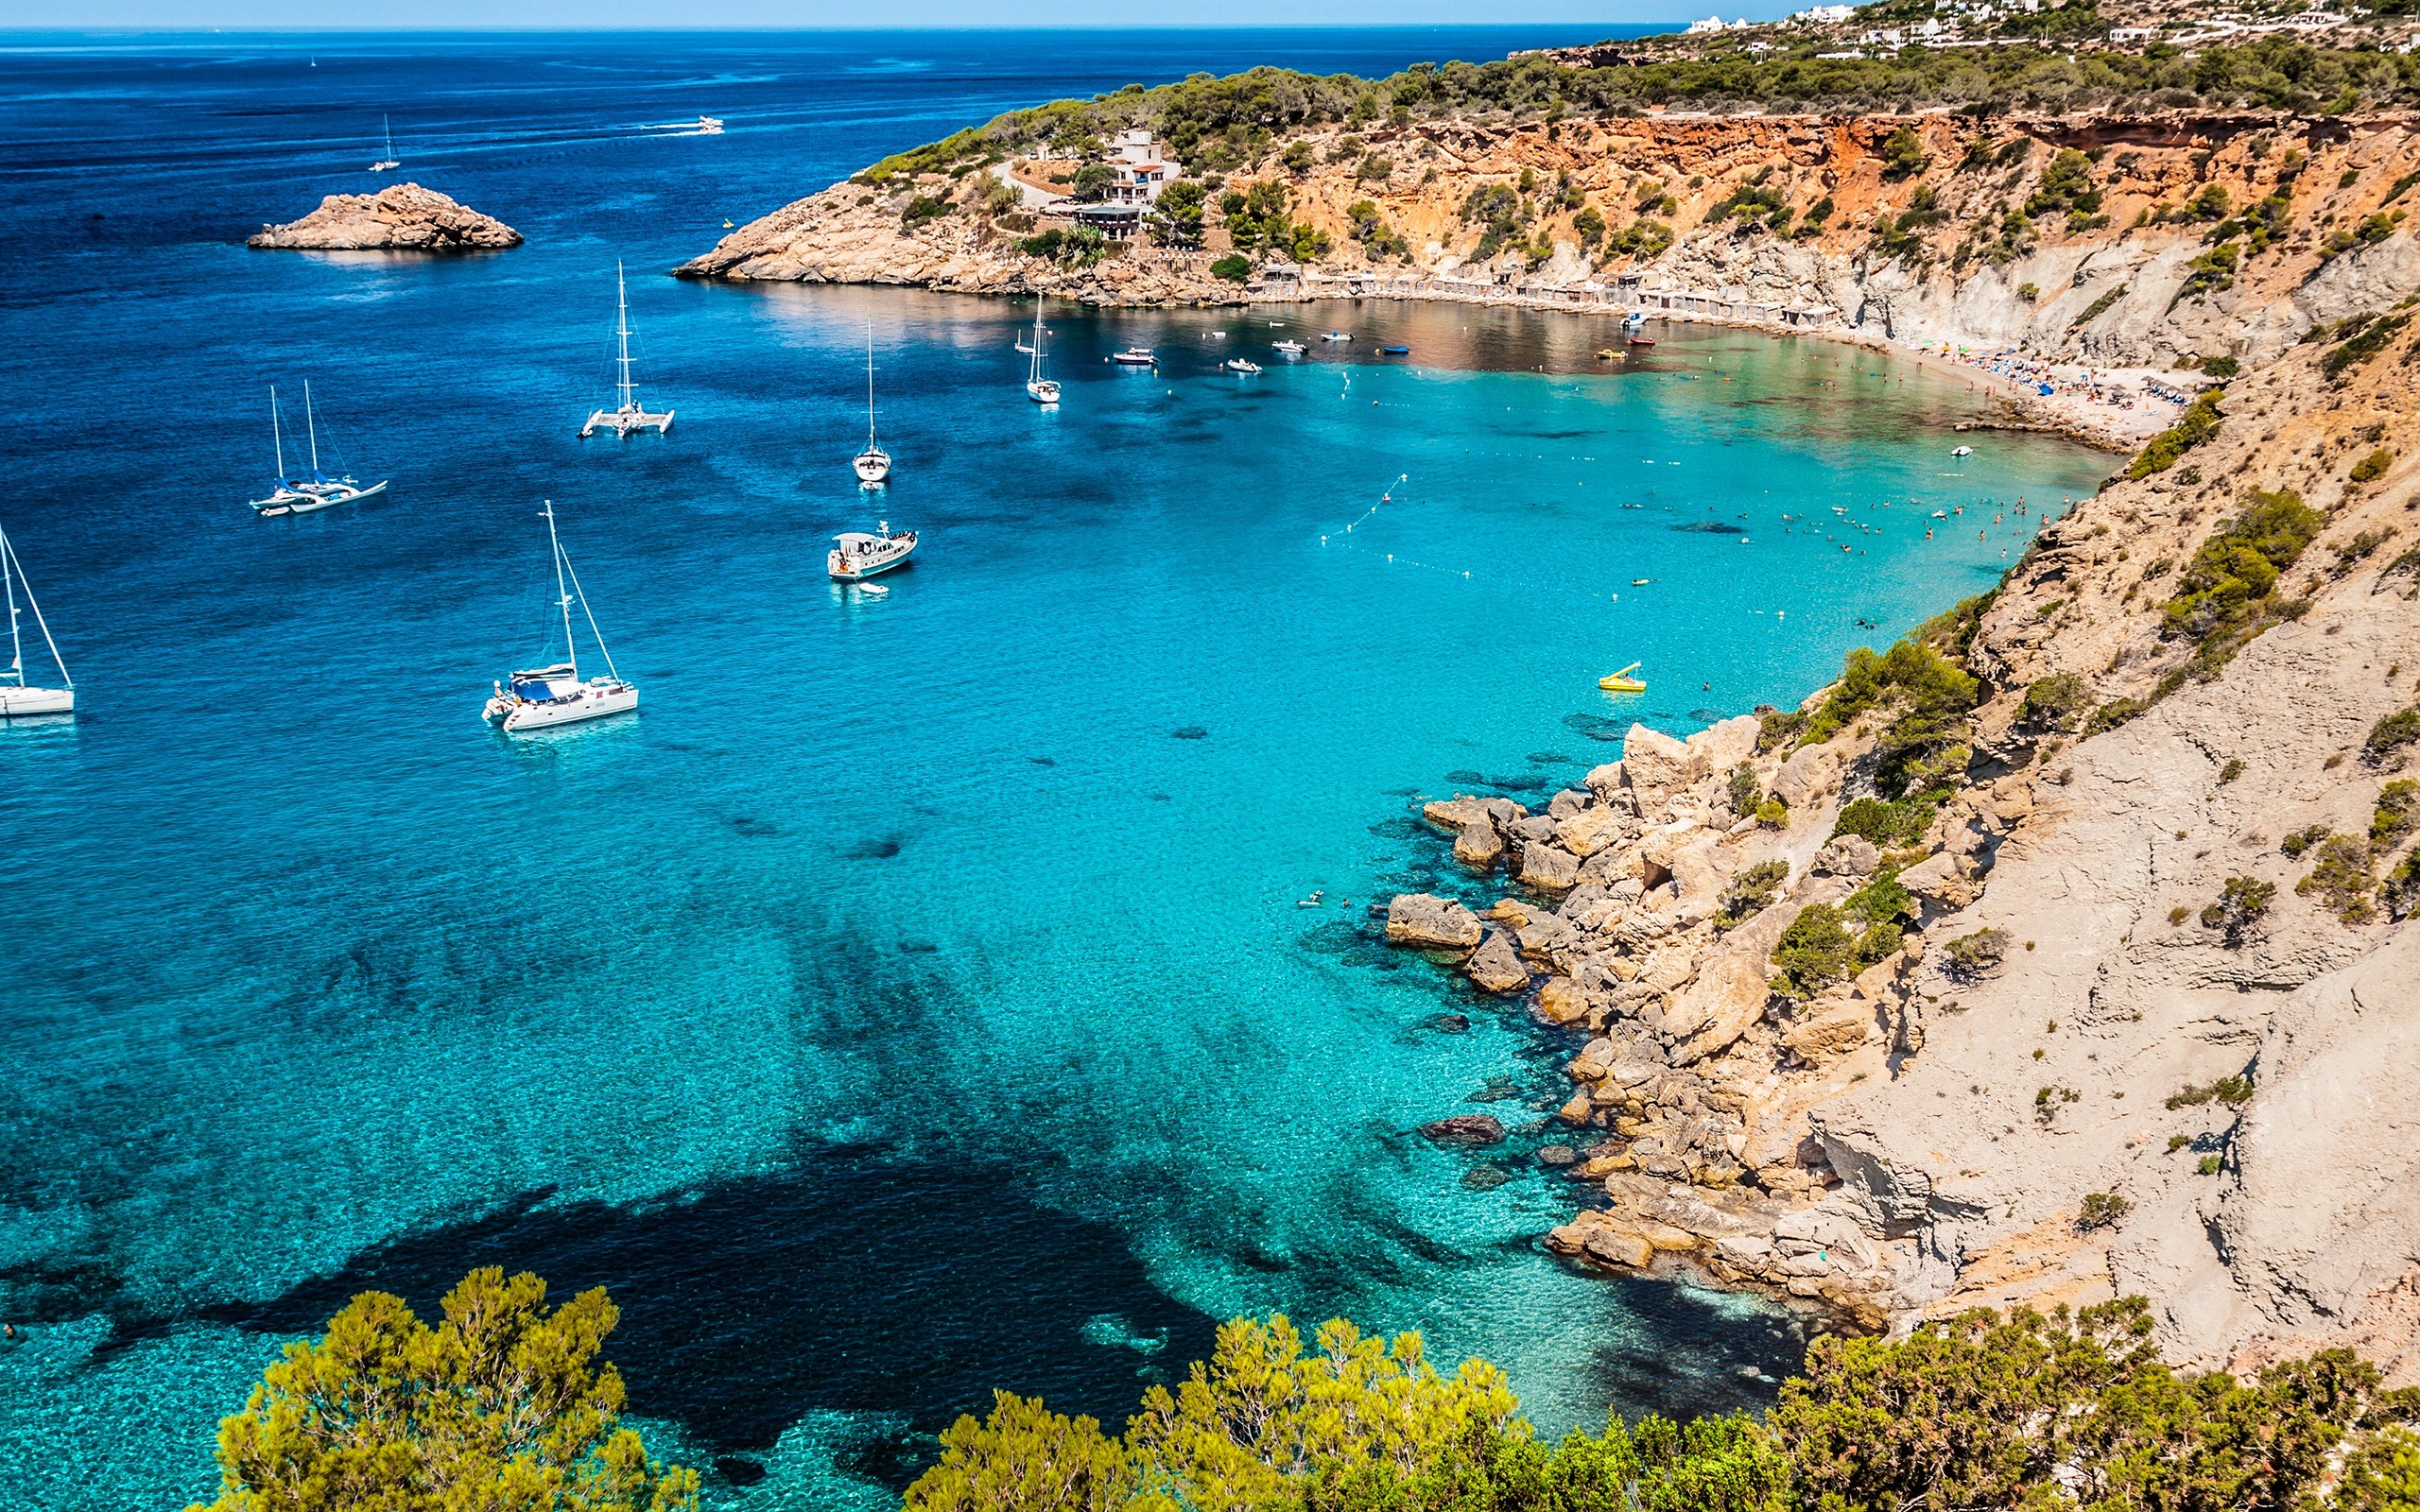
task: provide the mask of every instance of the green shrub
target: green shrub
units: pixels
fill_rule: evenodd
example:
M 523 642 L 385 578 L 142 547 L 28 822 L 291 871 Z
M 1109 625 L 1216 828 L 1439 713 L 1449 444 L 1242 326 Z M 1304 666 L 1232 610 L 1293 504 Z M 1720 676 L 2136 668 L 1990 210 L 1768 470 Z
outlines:
M 2218 433 L 2225 418 L 2220 404 L 2224 389 L 2215 387 L 2198 396 L 2181 414 L 2175 425 L 2152 438 L 2130 464 L 2124 475 L 2129 479 L 2139 479 L 2168 470 L 2187 451 L 2203 443 Z
M 947 198 L 940 196 L 919 195 L 912 198 L 903 211 L 901 216 L 903 229 L 911 229 L 925 221 L 945 216 L 954 213 L 955 207 Z
M 1979 687 L 1972 677 L 1916 636 L 1897 642 L 1883 656 L 1862 647 L 1849 653 L 1841 680 L 1809 720 L 1802 743 L 1823 744 L 1866 712 L 1889 705 L 1897 711 L 1879 734 L 1874 752 L 1874 783 L 1879 792 L 1893 799 L 1955 783 L 1967 760 L 1967 715 L 1979 700 Z
M 1769 753 L 1794 739 L 1806 726 L 1807 716 L 1798 713 L 1765 709 L 1759 711 L 1760 716 L 1757 749 L 1760 754 Z
M 2201 371 L 2208 376 L 2222 379 L 2234 377 L 2240 371 L 2239 360 L 2232 356 L 2221 356 L 2207 359 L 2202 364 Z
M 2200 917 L 2203 926 L 2221 930 L 2229 947 L 2239 945 L 2252 925 L 2267 913 L 2274 901 L 2274 885 L 2246 875 L 2228 878 L 2218 900 L 2203 908 Z
M 1754 917 L 1771 904 L 1789 877 L 1789 866 L 1786 861 L 1771 860 L 1749 868 L 1736 877 L 1724 893 L 1714 920 L 1718 929 L 1729 930 Z
M 2381 763 L 2413 742 L 2420 741 L 2420 704 L 2381 718 L 2375 724 L 2364 744 L 2365 758 L 2374 765 Z
M 2112 730 L 2147 711 L 2149 705 L 2143 701 L 2129 697 L 2118 697 L 2096 709 L 2081 732 L 2087 737 Z
M 1930 160 L 1924 152 L 1921 137 L 1910 126 L 1900 126 L 1885 140 L 1881 147 L 1885 179 L 1902 180 L 1921 174 L 1928 167 Z
M 2197 1163 L 2197 1170 L 2200 1175 L 2206 1176 L 2218 1175 L 2222 1167 L 2222 1158 L 2217 1154 L 2210 1154 L 2203 1157 Z
M 2221 785 L 2231 783 L 2239 777 L 2244 769 L 2244 763 L 2238 758 L 2230 758 L 2221 767 L 2217 780 Z
M 1773 954 L 1775 974 L 1771 985 L 1775 994 L 1803 1001 L 1847 976 L 1856 942 L 1843 921 L 1839 909 L 1827 903 L 1814 903 L 1802 910 L 1781 936 Z
M 2406 855 L 2403 861 L 2390 871 L 2379 885 L 2379 902 L 2394 920 L 2402 921 L 2410 916 L 2415 904 L 2420 902 L 2420 849 Z
M 2404 315 L 2382 318 L 2354 318 L 2338 330 L 2341 338 L 2346 327 L 2352 327 L 2352 334 L 2322 357 L 2319 368 L 2327 378 L 2341 382 L 2350 370 L 2376 356 L 2410 323 L 2411 316 Z
M 1730 771 L 1727 781 L 1727 798 L 1733 813 L 1741 817 L 1754 816 L 1761 804 L 1763 795 L 1754 765 L 1742 761 Z
M 2355 464 L 2349 475 L 2352 482 L 2365 484 L 2383 475 L 2393 466 L 2394 453 L 2381 448 L 2375 451 Z
M 2113 1227 L 2124 1218 L 2131 1209 L 2131 1201 L 2121 1194 L 2097 1192 L 2086 1194 L 2081 1203 L 2076 1225 L 2079 1230 L 2086 1232 Z
M 2369 834 L 2372 850 L 2381 852 L 2391 850 L 2411 831 L 2420 813 L 2420 782 L 2408 779 L 2397 779 L 2385 784 L 2377 799 Z
M 2187 1086 L 2165 1100 L 2165 1107 L 2170 1110 L 2205 1105 L 2214 1101 L 2230 1108 L 2238 1108 L 2251 1099 L 2254 1089 L 2248 1078 L 2238 1074 L 2221 1078 L 2206 1086 Z
M 2331 832 L 2325 823 L 2310 825 L 2298 832 L 2290 832 L 2282 838 L 2279 845 L 2280 852 L 2290 858 L 2299 858 L 2312 846 L 2325 839 Z
M 1915 845 L 1931 820 L 1936 805 L 1918 799 L 1889 801 L 1873 798 L 1858 798 L 1843 807 L 1837 819 L 1831 838 L 1851 835 L 1861 837 L 1885 850 Z
M 1787 805 L 1777 793 L 1767 796 L 1756 809 L 1755 816 L 1762 827 L 1777 829 L 1786 828 L 1789 820 L 1789 812 Z
M 1249 259 L 1237 253 L 1229 253 L 1212 262 L 1209 270 L 1213 276 L 1224 280 L 1240 283 L 1247 281 L 1252 274 L 1252 265 Z
M 1945 968 L 1952 976 L 1967 979 L 1978 977 L 1999 966 L 2004 960 L 2012 937 L 2005 929 L 1985 928 L 1951 940 L 1944 948 Z
M 2319 843 L 2313 853 L 2314 869 L 2296 885 L 2297 896 L 2316 897 L 2346 924 L 2369 923 L 2377 916 L 2368 897 L 2374 882 L 2369 869 L 2369 850 L 2363 842 L 2350 835 L 2331 834 Z
M 2017 714 L 2017 722 L 2029 730 L 2048 732 L 2070 730 L 2090 704 L 2090 687 L 2083 678 L 2072 673 L 2059 673 L 2038 679 L 2028 687 Z
M 1864 919 L 1870 926 L 1894 924 L 1902 920 L 1913 921 L 1919 915 L 1919 906 L 1913 895 L 1898 882 L 1896 868 L 1886 868 L 1843 901 L 1841 908 Z

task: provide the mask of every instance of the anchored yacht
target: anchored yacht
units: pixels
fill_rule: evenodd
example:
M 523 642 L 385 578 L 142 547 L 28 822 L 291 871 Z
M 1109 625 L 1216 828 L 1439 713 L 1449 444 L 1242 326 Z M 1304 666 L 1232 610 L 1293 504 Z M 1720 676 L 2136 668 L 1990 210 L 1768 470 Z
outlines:
M 1045 329 L 1043 322 L 1043 299 L 1037 296 L 1034 334 L 1029 351 L 1029 375 L 1025 387 L 1027 394 L 1035 403 L 1046 405 L 1055 405 L 1060 402 L 1061 388 L 1057 381 L 1046 377 Z
M 893 460 L 880 446 L 876 438 L 873 389 L 873 335 L 869 326 L 867 354 L 867 375 L 869 423 L 868 446 L 853 461 L 854 470 L 861 484 L 868 487 L 884 483 L 890 474 Z
M 563 662 L 512 672 L 508 681 L 496 682 L 484 716 L 509 733 L 588 720 L 637 708 L 639 690 L 619 678 L 558 535 L 550 499 L 542 510 L 547 522 L 567 658 Z M 582 679 L 577 662 L 577 645 L 570 610 L 577 601 L 609 675 Z
M 878 533 L 846 532 L 833 537 L 838 545 L 827 556 L 827 572 L 834 580 L 848 582 L 870 578 L 903 564 L 917 547 L 917 532 L 908 531 L 895 535 L 890 532 L 887 520 L 878 524 Z
M 600 429 L 610 429 L 619 438 L 626 438 L 633 432 L 652 428 L 666 435 L 674 417 L 673 411 L 647 412 L 635 396 L 627 314 L 627 289 L 622 265 L 617 262 L 617 361 L 619 404 L 612 411 L 594 411 L 579 433 L 583 439 Z
M 4 590 L 10 631 L 12 658 L 6 679 L 0 681 L 0 718 L 73 713 L 75 702 L 75 688 L 24 575 L 22 566 L 4 532 L 0 532 L 0 590 Z M 26 681 L 17 600 L 21 591 L 58 668 L 62 686 L 54 689 L 31 685 Z
M 388 479 L 365 485 L 348 472 L 331 476 L 320 470 L 316 438 L 316 420 L 309 380 L 305 381 L 306 428 L 311 467 L 308 476 L 287 474 L 283 455 L 282 424 L 274 385 L 270 388 L 275 472 L 272 489 L 268 498 L 249 501 L 261 518 L 307 513 L 377 494 L 388 487 Z
M 370 171 L 376 173 L 386 173 L 401 167 L 401 160 L 397 157 L 392 142 L 390 118 L 382 116 L 385 133 L 385 151 L 382 159 L 372 163 Z

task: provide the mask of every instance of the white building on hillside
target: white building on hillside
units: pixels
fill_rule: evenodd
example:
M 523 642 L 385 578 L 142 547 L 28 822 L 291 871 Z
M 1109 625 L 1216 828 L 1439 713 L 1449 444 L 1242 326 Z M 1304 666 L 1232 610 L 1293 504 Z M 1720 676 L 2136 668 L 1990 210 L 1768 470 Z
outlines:
M 1175 174 L 1148 129 L 1132 128 L 1119 134 L 1110 164 L 1118 175 L 1105 197 L 1112 203 L 1147 205 L 1154 202 Z

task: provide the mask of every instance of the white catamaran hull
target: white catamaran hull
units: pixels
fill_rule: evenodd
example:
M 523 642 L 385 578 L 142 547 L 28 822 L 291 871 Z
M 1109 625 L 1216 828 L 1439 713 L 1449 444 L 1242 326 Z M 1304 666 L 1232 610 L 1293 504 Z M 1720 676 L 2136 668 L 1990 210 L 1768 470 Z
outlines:
M 26 686 L 0 685 L 0 718 L 72 713 L 75 705 L 74 689 L 53 689 Z
M 856 456 L 853 464 L 856 474 L 862 484 L 872 485 L 886 481 L 891 470 L 891 460 L 888 455 L 878 450 L 871 450 Z
M 523 700 L 509 694 L 490 700 L 486 714 L 508 733 L 586 721 L 636 709 L 639 698 L 638 689 L 626 683 L 605 683 L 600 680 L 585 684 L 568 696 L 543 701 Z

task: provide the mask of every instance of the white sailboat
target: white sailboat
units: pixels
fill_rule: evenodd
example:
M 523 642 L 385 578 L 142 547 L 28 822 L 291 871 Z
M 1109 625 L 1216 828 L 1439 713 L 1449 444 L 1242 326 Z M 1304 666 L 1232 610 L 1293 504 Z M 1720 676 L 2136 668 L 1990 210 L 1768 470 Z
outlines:
M 283 455 L 281 420 L 274 386 L 270 387 L 273 448 L 276 471 L 269 497 L 249 501 L 261 518 L 306 513 L 378 494 L 386 489 L 389 479 L 364 486 L 349 472 L 331 476 L 321 471 L 317 448 L 315 409 L 308 379 L 304 382 L 310 472 L 307 476 L 286 474 Z
M 876 435 L 873 387 L 873 335 L 869 326 L 867 352 L 867 373 L 869 433 L 867 448 L 854 458 L 853 464 L 856 474 L 864 487 L 885 483 L 890 473 L 892 463 L 891 456 L 880 447 Z
M 562 663 L 511 672 L 509 682 L 495 682 L 484 716 L 508 733 L 578 722 L 636 709 L 639 696 L 636 687 L 619 679 L 556 530 L 550 499 L 542 510 L 547 522 L 567 658 Z M 577 662 L 577 646 L 570 609 L 577 599 L 609 675 L 582 679 Z
M 11 636 L 12 658 L 7 681 L 0 681 L 0 717 L 8 717 L 73 713 L 75 701 L 74 686 L 24 575 L 23 568 L 4 532 L 0 532 L 0 589 L 4 589 Z M 32 612 L 59 672 L 62 686 L 55 689 L 29 685 L 25 675 L 18 599 L 20 591 Z
M 614 410 L 595 410 L 579 433 L 583 439 L 600 429 L 612 429 L 618 438 L 626 438 L 634 431 L 655 428 L 660 435 L 667 433 L 674 417 L 673 411 L 649 412 L 636 400 L 630 352 L 626 281 L 622 265 L 617 262 L 618 404 Z
M 835 536 L 837 545 L 827 556 L 828 576 L 842 582 L 862 581 L 905 563 L 919 542 L 916 531 L 906 531 L 893 536 L 885 521 L 878 524 L 878 533 L 846 532 Z
M 390 117 L 381 116 L 385 129 L 385 150 L 383 158 L 372 164 L 370 172 L 382 173 L 401 168 L 402 163 L 395 152 L 392 142 Z
M 1028 397 L 1036 403 L 1046 405 L 1055 405 L 1060 401 L 1061 391 L 1059 383 L 1045 376 L 1043 298 L 1037 295 L 1035 326 L 1030 352 L 1029 375 L 1025 387 Z

